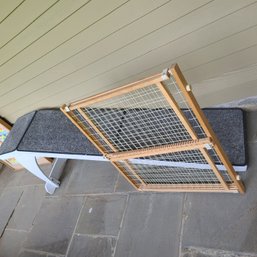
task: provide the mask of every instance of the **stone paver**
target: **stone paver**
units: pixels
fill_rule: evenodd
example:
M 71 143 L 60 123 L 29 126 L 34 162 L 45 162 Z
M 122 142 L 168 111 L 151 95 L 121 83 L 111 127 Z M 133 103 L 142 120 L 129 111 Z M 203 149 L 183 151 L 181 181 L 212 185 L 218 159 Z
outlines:
M 107 162 L 80 161 L 69 160 L 64 171 L 61 187 L 52 197 L 43 192 L 43 183 L 28 172 L 22 171 L 16 173 L 6 169 L 0 172 L 0 228 L 8 224 L 0 241 L 0 257 L 62 257 L 66 256 L 131 257 L 179 256 L 179 247 L 181 242 L 181 257 L 257 257 L 257 157 L 257 112 L 247 113 L 247 134 L 249 158 L 249 169 L 244 177 L 247 191 L 245 195 L 234 194 L 180 193 L 137 193 L 131 185 Z M 71 196 L 75 194 L 88 194 L 84 197 L 80 196 Z M 45 171 L 49 172 L 48 166 Z M 41 251 L 47 253 L 37 253 Z
M 96 238 L 84 235 L 75 235 L 74 237 L 67 257 L 94 257 L 92 256 L 99 257 L 110 257 L 114 256 L 112 255 L 114 250 L 115 243 L 115 239 L 113 238 L 107 237 L 101 238 L 103 237 Z
M 161 256 L 163 257 L 178 256 L 179 242 L 179 234 L 181 221 L 183 201 L 183 194 L 175 194 L 177 193 L 169 194 L 143 194 L 137 193 L 130 196 L 126 213 L 124 218 L 124 222 L 118 241 L 115 257 L 131 257 L 133 256 L 142 257 L 146 256 L 151 257 Z
M 11 216 L 23 192 L 23 190 L 19 188 L 8 188 L 1 194 L 0 201 L 0 237 L 1 237 L 4 231 L 5 227 L 6 227 Z
M 26 170 L 20 179 L 18 185 L 21 186 L 33 185 L 44 184 L 44 182 L 29 172 L 27 171 Z M 41 165 L 41 168 L 47 176 L 50 172 L 51 168 L 51 164 L 44 164 L 46 165 Z
M 36 215 L 38 212 L 45 194 L 45 190 L 43 186 L 31 186 L 33 187 L 29 187 L 25 188 L 22 196 L 18 204 L 12 217 L 9 222 L 8 227 L 9 228 L 29 231 L 31 228 Z
M 27 236 L 27 232 L 21 231 L 16 231 L 6 230 L 4 233 L 3 237 L 0 240 L 0 257 L 16 257 L 18 256 L 23 243 Z
M 127 197 L 126 195 L 102 195 L 104 196 L 87 197 L 86 202 L 81 214 L 76 231 L 76 233 L 83 234 L 91 234 L 98 235 L 96 234 L 105 235 L 110 235 L 117 236 L 119 231 L 121 222 L 125 208 L 126 201 Z
M 74 230 L 77 219 L 83 203 L 84 197 L 66 197 L 64 198 L 51 198 L 45 199 L 37 216 L 36 217 L 33 228 L 29 235 L 27 240 L 24 245 L 24 248 L 43 251 L 56 254 L 65 254 L 71 237 Z
M 118 175 L 118 171 L 108 162 L 84 161 L 76 161 L 76 165 L 74 165 L 73 173 L 70 179 L 69 184 L 67 187 L 66 193 L 71 194 L 99 193 L 113 192 L 116 180 Z
M 15 182 L 12 181 L 16 180 L 19 175 L 19 174 L 6 167 L 3 167 L 1 171 L 0 169 L 0 195 L 2 191 L 3 193 L 3 190 L 10 184 Z
M 5 173 L 5 177 L 3 174 L 0 175 L 2 180 L 6 187 L 14 187 L 18 186 L 20 181 L 22 177 L 26 171 L 23 169 L 16 171 L 13 170 L 5 166 L 3 170 L 3 173 Z
M 257 164 L 257 144 L 249 144 L 249 166 L 246 184 L 247 191 L 244 195 L 236 194 L 202 194 L 198 193 L 194 194 L 188 194 L 185 212 L 187 216 L 184 227 L 183 238 L 183 246 L 188 247 L 192 246 L 197 247 L 211 248 L 241 252 L 246 252 L 257 253 L 257 185 L 257 174 L 256 170 Z

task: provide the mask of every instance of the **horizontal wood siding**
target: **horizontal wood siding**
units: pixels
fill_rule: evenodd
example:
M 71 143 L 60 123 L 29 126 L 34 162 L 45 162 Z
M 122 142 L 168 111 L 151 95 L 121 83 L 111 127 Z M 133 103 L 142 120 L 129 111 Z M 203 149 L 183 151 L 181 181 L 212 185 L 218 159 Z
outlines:
M 123 85 L 159 72 L 174 62 L 178 62 L 187 79 L 193 86 L 195 93 L 203 107 L 222 103 L 257 94 L 256 75 L 257 68 L 251 70 L 254 77 L 250 80 L 246 69 L 257 63 L 257 0 L 196 0 L 192 1 L 184 0 L 111 0 L 107 1 L 97 0 L 27 0 L 23 1 L 13 0 L 11 1 L 1 1 L 0 16 L 0 115 L 13 122 L 20 116 L 28 112 L 39 108 L 54 107 Z M 242 79 L 234 80 L 230 72 L 237 72 L 236 76 Z

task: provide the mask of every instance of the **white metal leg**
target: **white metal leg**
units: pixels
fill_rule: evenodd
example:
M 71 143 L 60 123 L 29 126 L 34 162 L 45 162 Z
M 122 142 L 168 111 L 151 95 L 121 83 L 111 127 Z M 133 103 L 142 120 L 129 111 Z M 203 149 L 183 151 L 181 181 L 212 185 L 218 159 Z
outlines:
M 52 181 L 59 183 L 59 180 L 61 176 L 65 165 L 67 161 L 67 159 L 57 158 L 53 161 L 52 167 L 49 177 Z

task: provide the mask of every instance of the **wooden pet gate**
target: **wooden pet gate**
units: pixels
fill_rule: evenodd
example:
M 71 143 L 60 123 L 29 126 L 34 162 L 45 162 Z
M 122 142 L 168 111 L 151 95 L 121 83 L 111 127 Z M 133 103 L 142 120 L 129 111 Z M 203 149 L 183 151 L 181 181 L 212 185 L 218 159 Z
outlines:
M 237 192 L 244 193 L 244 186 L 236 174 L 213 131 L 194 97 L 190 87 L 183 76 L 177 64 L 162 73 L 128 85 L 84 99 L 61 108 L 64 113 L 97 148 L 120 172 L 136 189 L 144 191 L 166 191 Z

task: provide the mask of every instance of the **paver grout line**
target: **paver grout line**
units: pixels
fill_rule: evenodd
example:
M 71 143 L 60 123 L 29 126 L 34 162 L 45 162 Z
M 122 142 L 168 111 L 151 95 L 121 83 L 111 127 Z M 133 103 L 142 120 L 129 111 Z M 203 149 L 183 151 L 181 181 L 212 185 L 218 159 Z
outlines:
M 184 193 L 183 198 L 182 212 L 181 212 L 182 214 L 180 226 L 179 239 L 179 244 L 178 248 L 179 247 L 178 251 L 179 255 L 177 256 L 181 257 L 182 249 L 182 243 L 184 230 L 185 218 L 186 218 L 185 213 L 185 208 L 187 197 L 187 193 Z
M 51 255 L 55 255 L 59 257 L 63 256 L 63 257 L 66 255 L 62 255 L 55 253 L 51 253 L 38 250 L 36 250 L 29 248 L 25 248 L 23 246 L 19 252 L 19 253 L 23 253 L 21 252 L 25 251 L 33 253 L 46 254 L 46 256 Z
M 8 185 L 5 187 L 6 189 L 11 188 L 22 188 L 26 189 L 28 187 L 38 186 L 42 186 L 43 188 L 44 184 L 40 183 L 39 184 L 35 184 L 23 185 L 10 185 L 12 186 Z
M 120 174 L 119 175 L 118 173 L 117 178 L 115 182 L 114 189 L 113 193 L 115 193 L 117 188 L 119 178 Z
M 69 252 L 75 233 L 76 234 L 75 232 L 80 218 L 85 205 L 87 200 L 87 198 L 85 195 L 84 203 L 83 203 L 78 216 L 76 223 L 74 227 L 74 229 L 72 235 L 70 239 L 70 241 L 67 248 L 65 256 L 67 256 L 67 255 Z
M 19 203 L 21 198 L 22 198 L 22 196 L 24 192 L 25 191 L 22 191 L 20 196 L 19 199 L 18 199 L 16 204 L 10 216 L 9 217 L 9 218 L 2 232 L 2 234 L 0 234 L 0 239 L 2 237 L 4 233 L 7 228 L 10 221 L 15 211 L 15 210 Z
M 96 234 L 87 234 L 77 233 L 73 233 L 76 235 L 84 237 L 83 236 L 94 238 L 110 238 L 117 239 L 117 236 L 110 235 Z
M 28 233 L 29 231 L 30 230 L 18 229 L 10 228 L 6 228 L 5 231 L 9 231 L 20 232 L 24 232 Z
M 37 217 L 37 216 L 39 213 L 43 203 L 45 199 L 45 194 L 44 194 L 41 200 L 41 202 L 40 206 L 37 211 L 31 223 L 31 226 L 29 230 L 30 232 L 32 230 L 35 223 L 35 221 Z
M 127 197 L 125 206 L 121 221 L 118 234 L 117 237 L 117 238 L 114 249 L 113 253 L 113 257 L 115 256 L 116 252 L 116 250 L 119 239 L 121 231 L 124 221 L 128 206 L 128 202 L 130 197 L 130 194 L 127 194 Z
M 123 195 L 127 196 L 128 193 L 131 194 L 149 194 L 150 192 L 131 191 L 127 191 L 129 192 L 115 192 L 101 193 L 102 192 L 98 193 L 93 193 L 77 194 L 65 194 L 60 197 L 77 197 L 94 196 L 100 196 L 117 195 Z M 47 195 L 44 197 L 49 198 L 56 198 L 59 196 L 51 195 Z M 165 193 L 160 193 L 163 194 Z
M 38 250 L 31 249 L 29 248 L 25 248 L 23 246 L 19 252 L 20 253 L 22 253 L 22 251 L 27 251 L 33 253 L 41 254 L 45 254 L 47 256 L 51 256 L 56 255 L 58 257 L 65 257 L 65 255 L 60 254 L 56 253 L 52 253 Z
M 81 197 L 90 197 L 107 196 L 113 196 L 111 195 L 117 196 L 121 195 L 122 196 L 127 196 L 129 192 L 117 192 L 113 193 L 100 193 L 84 194 L 72 194 L 60 195 L 54 196 L 56 195 L 45 195 L 45 198 L 50 199 L 55 198 L 53 199 L 60 198 L 64 198 Z M 133 193 L 137 193 L 141 194 L 141 192 L 135 192 Z M 148 192 L 147 192 L 145 193 L 150 193 Z

